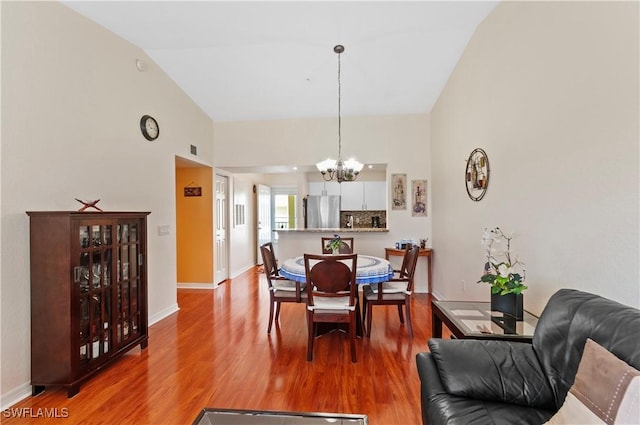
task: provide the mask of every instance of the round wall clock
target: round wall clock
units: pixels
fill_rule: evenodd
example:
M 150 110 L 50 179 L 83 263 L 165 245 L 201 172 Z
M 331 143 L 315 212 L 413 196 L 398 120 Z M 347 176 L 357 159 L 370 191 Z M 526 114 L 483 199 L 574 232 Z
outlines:
M 490 172 L 489 163 L 487 155 L 483 149 L 475 148 L 471 153 L 467 161 L 466 167 L 465 178 L 466 187 L 468 195 L 473 201 L 480 201 L 484 196 L 488 187 L 489 177 Z
M 140 121 L 140 128 L 143 135 L 147 140 L 152 141 L 157 139 L 159 135 L 159 127 L 157 122 L 154 118 L 149 115 L 143 115 Z

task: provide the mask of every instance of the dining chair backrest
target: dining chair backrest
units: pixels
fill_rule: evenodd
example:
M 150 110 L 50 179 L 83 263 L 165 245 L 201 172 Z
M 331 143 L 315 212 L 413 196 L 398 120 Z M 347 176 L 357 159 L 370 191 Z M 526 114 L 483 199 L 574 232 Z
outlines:
M 339 254 L 350 254 L 354 252 L 354 238 L 341 238 L 340 241 Z M 321 237 L 322 247 L 322 254 L 333 254 L 332 249 L 327 245 L 335 238 L 329 237 Z
M 273 244 L 271 242 L 267 242 L 260 246 L 261 253 L 263 262 L 263 266 L 268 276 L 278 276 L 278 271 L 277 262 L 273 248 Z
M 304 254 L 304 260 L 308 295 L 307 302 L 311 308 L 317 307 L 314 297 L 321 298 L 326 298 L 349 297 L 348 304 L 344 306 L 350 310 L 355 308 L 356 302 L 357 286 L 356 282 L 357 254 L 331 255 L 326 255 Z
M 402 271 L 406 270 L 407 268 L 407 262 L 409 258 L 409 253 L 413 245 L 411 243 L 407 243 L 404 250 L 402 265 L 401 265 L 400 269 L 394 270 L 394 272 L 396 272 L 400 274 L 399 278 L 400 277 L 402 277 Z
M 403 278 L 408 280 L 407 287 L 407 292 L 412 292 L 415 272 L 416 267 L 420 249 L 419 245 L 414 245 L 407 248 L 404 256 L 403 263 L 402 267 L 399 272 L 399 277 Z

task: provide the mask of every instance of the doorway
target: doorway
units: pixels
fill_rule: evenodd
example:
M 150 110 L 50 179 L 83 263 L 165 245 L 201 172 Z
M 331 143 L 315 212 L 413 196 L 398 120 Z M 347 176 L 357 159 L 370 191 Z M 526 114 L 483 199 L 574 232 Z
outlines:
M 277 256 L 279 236 L 278 230 L 293 229 L 297 227 L 297 187 L 279 186 L 277 187 L 271 187 L 271 197 L 272 237 L 273 246 Z
M 212 188 L 213 172 L 211 167 L 207 166 L 176 156 L 175 161 L 176 247 L 176 281 L 180 287 L 209 288 L 214 287 L 213 276 L 213 203 Z
M 272 242 L 271 211 L 271 189 L 269 186 L 261 185 L 257 185 L 257 221 L 256 225 L 257 231 L 257 245 L 256 249 L 257 255 L 257 263 L 261 263 L 262 258 L 260 251 L 260 246 L 265 243 Z
M 228 218 L 228 194 L 229 186 L 227 177 L 216 174 L 215 179 L 215 247 L 214 251 L 215 279 L 215 283 L 218 284 L 229 278 L 228 261 L 228 248 L 227 235 L 229 219 Z

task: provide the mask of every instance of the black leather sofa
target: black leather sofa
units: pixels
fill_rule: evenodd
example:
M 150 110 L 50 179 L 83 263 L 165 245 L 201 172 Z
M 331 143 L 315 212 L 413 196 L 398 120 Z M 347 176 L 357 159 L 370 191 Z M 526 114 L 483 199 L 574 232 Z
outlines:
M 417 354 L 417 366 L 421 382 L 421 402 L 423 423 L 431 425 L 452 424 L 542 424 L 552 417 L 562 405 L 575 378 L 586 340 L 590 338 L 636 369 L 640 369 L 640 310 L 591 294 L 575 290 L 562 289 L 552 296 L 541 315 L 531 343 L 485 340 L 456 340 L 432 339 L 427 342 L 431 351 Z

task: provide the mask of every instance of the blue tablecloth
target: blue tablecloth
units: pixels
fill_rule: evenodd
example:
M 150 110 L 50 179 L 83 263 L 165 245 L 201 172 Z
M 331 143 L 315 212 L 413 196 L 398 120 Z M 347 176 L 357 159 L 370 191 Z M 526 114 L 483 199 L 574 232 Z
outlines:
M 358 254 L 357 262 L 356 279 L 356 284 L 364 284 L 384 282 L 393 277 L 393 270 L 390 263 L 386 259 L 370 256 Z M 304 263 L 304 257 L 300 256 L 295 258 L 288 259 L 283 262 L 280 269 L 280 275 L 290 280 L 301 282 L 306 282 L 306 277 Z M 313 265 L 313 260 L 310 265 Z

